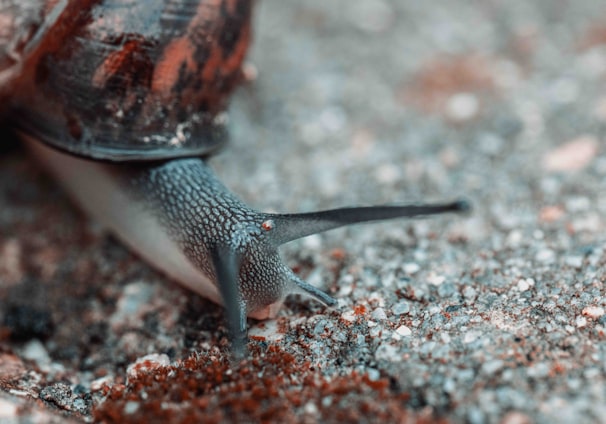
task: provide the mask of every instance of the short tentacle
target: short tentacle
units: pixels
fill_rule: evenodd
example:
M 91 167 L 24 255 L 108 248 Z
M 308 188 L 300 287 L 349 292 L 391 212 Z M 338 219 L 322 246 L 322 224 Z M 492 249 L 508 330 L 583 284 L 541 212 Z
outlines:
M 328 306 L 332 306 L 336 305 L 337 301 L 323 291 L 310 284 L 299 277 L 293 273 L 292 276 L 292 280 L 300 290 L 302 294 L 306 294 L 311 296 L 322 303 Z

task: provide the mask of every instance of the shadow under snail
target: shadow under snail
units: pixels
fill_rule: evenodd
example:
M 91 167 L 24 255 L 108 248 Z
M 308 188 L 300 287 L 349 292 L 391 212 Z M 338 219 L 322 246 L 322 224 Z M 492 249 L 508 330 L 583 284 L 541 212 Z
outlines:
M 267 214 L 250 209 L 224 187 L 203 160 L 226 140 L 225 112 L 228 96 L 242 79 L 242 65 L 250 39 L 252 0 L 139 0 L 0 0 L 0 106 L 6 123 L 16 128 L 36 157 L 52 172 L 82 209 L 106 227 L 152 265 L 199 294 L 225 306 L 234 354 L 241 356 L 246 352 L 246 316 L 262 319 L 275 316 L 287 294 L 305 293 L 330 306 L 336 301 L 295 274 L 279 258 L 278 247 L 287 242 L 344 225 L 379 220 L 468 210 L 466 201 L 432 205 L 358 207 L 299 214 Z

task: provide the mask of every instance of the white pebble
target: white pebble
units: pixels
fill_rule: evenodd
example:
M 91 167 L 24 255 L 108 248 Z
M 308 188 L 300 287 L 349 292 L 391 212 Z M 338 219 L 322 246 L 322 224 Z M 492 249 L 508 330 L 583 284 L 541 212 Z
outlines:
M 520 246 L 523 240 L 523 235 L 521 231 L 517 230 L 512 230 L 508 235 L 505 242 L 508 247 L 510 247 L 515 248 Z
M 303 244 L 305 248 L 312 250 L 320 250 L 322 246 L 322 238 L 319 234 L 315 234 L 304 238 L 303 240 Z
M 593 319 L 597 319 L 604 315 L 606 313 L 605 312 L 604 308 L 596 306 L 588 306 L 582 310 L 582 315 L 585 316 L 589 317 Z
M 37 339 L 33 339 L 26 344 L 22 353 L 22 356 L 26 359 L 33 361 L 40 367 L 45 369 L 51 362 L 50 357 L 44 345 Z
M 532 287 L 535 283 L 534 279 L 530 278 L 526 279 L 520 279 L 518 282 L 517 287 L 520 292 L 522 292 L 526 291 Z
M 401 180 L 401 171 L 396 165 L 392 164 L 384 164 L 376 168 L 374 175 L 378 182 L 384 184 L 392 184 L 400 180 Z
M 280 332 L 278 327 L 277 320 L 266 320 L 261 322 L 260 322 L 250 328 L 248 334 L 252 337 L 257 337 L 265 339 L 265 341 L 276 342 L 282 340 L 284 336 L 283 332 Z
M 104 376 L 92 381 L 90 385 L 91 391 L 96 391 L 100 390 L 105 386 L 111 386 L 113 382 L 113 377 L 108 375 Z
M 308 402 L 304 407 L 304 412 L 309 415 L 317 415 L 319 411 L 317 407 L 314 402 Z
M 134 414 L 139 408 L 139 403 L 134 401 L 129 401 L 125 404 L 124 408 L 124 412 L 127 414 Z
M 408 337 L 412 335 L 412 330 L 408 327 L 404 325 L 402 325 L 395 330 L 395 333 L 402 337 Z
M 432 285 L 437 286 L 441 285 L 446 279 L 445 277 L 441 275 L 437 275 L 433 273 L 431 273 L 428 277 L 428 283 Z
M 479 101 L 477 97 L 470 93 L 459 93 L 450 97 L 446 106 L 446 113 L 449 118 L 456 121 L 463 121 L 468 120 L 476 116 L 479 110 Z
M 552 263 L 555 259 L 555 253 L 553 250 L 549 249 L 542 249 L 537 252 L 537 253 L 535 257 L 535 260 L 542 263 Z
M 565 258 L 565 264 L 569 266 L 575 268 L 581 268 L 584 260 L 582 256 L 569 256 Z
M 150 354 L 139 358 L 134 363 L 130 364 L 127 368 L 127 375 L 132 378 L 137 376 L 141 373 L 145 373 L 158 368 L 166 367 L 170 365 L 170 361 L 169 357 L 165 354 Z
M 406 263 L 403 265 L 403 269 L 406 274 L 411 275 L 416 273 L 420 270 L 420 266 L 416 263 L 412 262 L 408 263 Z
M 356 320 L 356 316 L 354 311 L 352 310 L 351 310 L 344 312 L 341 316 L 341 318 L 342 320 L 347 322 L 352 323 Z

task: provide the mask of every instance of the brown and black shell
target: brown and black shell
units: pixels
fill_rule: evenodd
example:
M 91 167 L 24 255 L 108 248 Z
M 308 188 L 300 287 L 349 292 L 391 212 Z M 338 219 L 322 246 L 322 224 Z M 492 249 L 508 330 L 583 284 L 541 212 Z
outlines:
M 0 102 L 9 106 L 4 112 L 17 128 L 58 148 L 82 156 L 115 161 L 132 160 L 151 160 L 207 154 L 225 141 L 225 110 L 228 96 L 242 78 L 241 67 L 250 41 L 252 0 L 0 0 Z

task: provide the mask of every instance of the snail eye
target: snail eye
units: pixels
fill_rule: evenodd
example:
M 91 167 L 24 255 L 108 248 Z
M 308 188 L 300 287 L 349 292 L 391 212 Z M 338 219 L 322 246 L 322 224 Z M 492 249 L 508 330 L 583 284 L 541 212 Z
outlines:
M 261 228 L 266 231 L 269 231 L 273 229 L 274 225 L 274 224 L 273 220 L 266 220 L 261 224 Z

